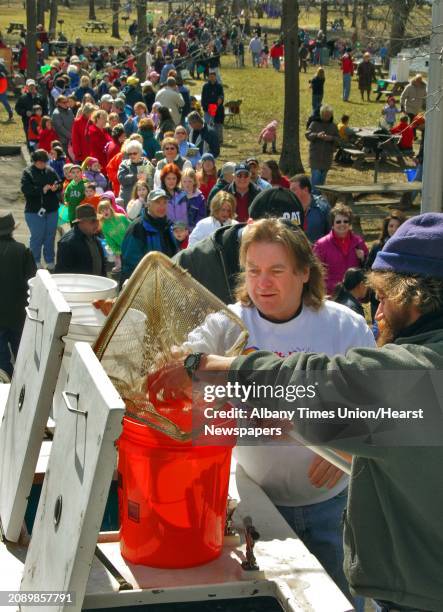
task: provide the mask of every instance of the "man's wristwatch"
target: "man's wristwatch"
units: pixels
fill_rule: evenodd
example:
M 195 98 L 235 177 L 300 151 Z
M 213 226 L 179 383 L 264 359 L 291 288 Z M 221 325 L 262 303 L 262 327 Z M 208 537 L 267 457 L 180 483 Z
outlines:
M 184 367 L 187 373 L 191 379 L 200 366 L 201 360 L 205 353 L 198 352 L 196 353 L 192 353 L 187 356 L 184 361 Z

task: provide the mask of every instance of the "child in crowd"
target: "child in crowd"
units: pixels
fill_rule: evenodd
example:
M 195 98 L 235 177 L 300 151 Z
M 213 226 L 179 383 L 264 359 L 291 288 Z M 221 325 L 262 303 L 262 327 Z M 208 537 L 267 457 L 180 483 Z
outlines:
M 115 265 L 111 272 L 116 273 L 121 272 L 121 247 L 125 234 L 130 222 L 125 215 L 114 212 L 110 199 L 102 199 L 98 206 L 98 211 L 101 229 L 107 244 L 111 250 L 115 257 Z
M 116 112 L 111 112 L 108 116 L 108 123 L 111 130 L 117 125 L 121 124 L 119 116 Z
M 63 167 L 63 174 L 64 178 L 63 187 L 63 193 L 65 192 L 67 187 L 72 179 L 72 167 L 75 165 L 71 163 L 66 163 Z M 52 144 L 53 148 L 56 145 Z
M 216 182 L 217 178 L 217 171 L 214 156 L 210 153 L 204 153 L 201 158 L 201 170 L 197 174 L 197 178 L 200 190 L 205 198 L 206 202 L 208 200 L 209 194 Z
M 198 183 L 195 169 L 187 168 L 182 171 L 181 185 L 183 190 L 186 195 L 188 212 L 188 226 L 191 231 L 200 220 L 206 217 L 206 200 L 202 193 L 198 188 Z
M 402 115 L 398 124 L 392 128 L 391 128 L 390 132 L 393 134 L 400 134 L 400 140 L 397 146 L 403 151 L 413 151 L 414 134 L 414 130 L 409 123 L 409 117 L 406 115 Z
M 100 199 L 100 194 L 97 193 L 97 187 L 96 183 L 91 181 L 86 183 L 85 188 L 85 197 L 81 204 L 89 204 L 93 206 L 97 210 Z
M 345 114 L 346 115 L 342 115 L 341 119 L 337 126 L 340 138 L 344 142 L 352 142 L 356 139 L 357 135 L 356 131 L 350 127 L 349 122 L 350 124 L 350 116 Z
M 276 150 L 277 128 L 278 122 L 275 120 L 273 120 L 262 130 L 259 136 L 258 143 L 259 144 L 263 143 L 262 149 L 263 153 L 267 153 L 267 145 L 271 143 L 272 149 L 272 153 L 276 154 Z
M 63 182 L 65 177 L 64 174 L 64 170 L 66 163 L 66 158 L 63 150 L 61 146 L 55 145 L 52 142 L 50 152 L 50 159 L 49 164 L 51 168 L 55 171 L 61 181 Z
M 42 107 L 39 105 L 34 105 L 32 109 L 32 113 L 29 118 L 27 135 L 28 145 L 29 151 L 35 151 L 38 145 L 42 119 Z
M 394 127 L 396 120 L 396 115 L 402 112 L 396 105 L 396 101 L 394 97 L 390 96 L 387 100 L 387 104 L 383 107 L 382 112 L 383 119 L 386 124 L 389 130 Z
M 324 94 L 325 74 L 323 67 L 319 67 L 313 79 L 309 81 L 312 92 L 312 110 L 314 114 L 319 111 L 321 106 Z
M 88 181 L 83 178 L 81 166 L 77 165 L 72 165 L 71 172 L 72 179 L 66 187 L 64 195 L 64 200 L 69 209 L 69 222 L 72 223 L 75 218 L 77 206 L 81 204 L 85 197 L 85 186 Z
M 188 225 L 188 214 L 186 194 L 180 189 L 181 171 L 175 164 L 169 163 L 164 166 L 160 172 L 161 188 L 166 192 L 168 201 L 167 210 L 167 218 L 174 223 L 181 221 Z
M 38 148 L 46 150 L 49 153 L 51 153 L 51 145 L 53 141 L 58 139 L 58 136 L 52 125 L 52 119 L 48 116 L 43 116 L 41 119 L 41 128 L 39 132 L 38 144 Z
M 179 250 L 183 250 L 183 249 L 187 248 L 189 240 L 189 229 L 185 222 L 176 222 L 173 227 L 174 236 L 179 246 Z
M 110 200 L 113 209 L 115 213 L 122 214 L 126 216 L 126 212 L 123 206 L 123 200 L 120 198 L 117 199 L 112 191 L 107 191 L 100 195 L 100 201 L 106 199 Z
M 158 129 L 160 122 L 160 114 L 158 113 L 158 109 L 162 106 L 159 102 L 154 102 L 151 113 L 148 116 L 153 122 L 156 131 Z
M 96 183 L 97 189 L 97 194 L 102 194 L 107 188 L 108 183 L 106 178 L 101 172 L 101 166 L 97 158 L 93 157 L 86 157 L 82 164 L 83 175 L 86 180 L 92 182 Z
M 128 217 L 132 220 L 136 219 L 141 213 L 143 209 L 147 204 L 147 197 L 149 193 L 149 187 L 146 181 L 138 180 L 134 186 L 131 199 L 127 206 L 126 212 Z
M 143 148 L 145 152 L 147 158 L 151 160 L 155 158 L 157 152 L 161 150 L 161 146 L 159 142 L 155 136 L 155 128 L 153 120 L 150 118 L 145 117 L 141 118 L 138 124 L 138 133 L 142 136 L 143 140 Z

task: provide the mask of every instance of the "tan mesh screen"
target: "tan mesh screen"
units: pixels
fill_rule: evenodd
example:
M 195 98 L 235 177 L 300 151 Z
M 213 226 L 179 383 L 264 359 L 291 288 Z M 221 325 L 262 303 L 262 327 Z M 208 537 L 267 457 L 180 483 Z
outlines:
M 223 354 L 231 356 L 240 354 L 246 342 L 248 335 L 243 323 L 216 297 L 196 281 L 185 271 L 161 253 L 155 252 L 147 254 L 137 267 L 116 302 L 94 346 L 95 353 L 126 404 L 126 414 L 177 440 L 188 440 L 193 432 L 184 432 L 168 419 L 157 412 L 147 396 L 146 376 L 172 360 L 174 351 L 181 348 L 188 339 L 188 335 L 206 322 L 208 317 L 222 317 L 233 345 Z

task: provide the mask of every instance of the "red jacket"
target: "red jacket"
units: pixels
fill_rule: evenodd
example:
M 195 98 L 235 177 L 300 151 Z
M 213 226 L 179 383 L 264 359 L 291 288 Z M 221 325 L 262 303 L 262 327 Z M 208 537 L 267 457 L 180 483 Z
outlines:
M 116 154 L 120 152 L 122 144 L 123 143 L 112 141 L 107 145 L 106 150 L 107 163 L 109 163 Z
M 354 71 L 354 67 L 352 58 L 349 54 L 345 53 L 341 59 L 341 69 L 343 74 L 348 74 L 353 75 Z
M 57 140 L 58 140 L 58 136 L 55 130 L 53 128 L 49 129 L 42 129 L 39 134 L 38 147 L 45 150 L 49 153 L 51 149 L 51 142 Z
M 284 55 L 284 46 L 280 44 L 275 44 L 271 46 L 270 53 L 270 57 L 272 58 L 276 58 L 283 57 Z
M 110 135 L 104 130 L 98 128 L 94 123 L 90 123 L 87 129 L 87 144 L 86 142 L 87 150 L 87 156 L 91 156 L 97 158 L 102 168 L 102 172 L 105 173 L 107 163 L 105 145 L 112 140 Z
M 88 155 L 88 149 L 89 151 L 87 133 L 90 122 L 91 121 L 82 115 L 75 119 L 72 126 L 71 135 L 71 142 L 75 158 L 75 161 L 82 162 Z
M 119 167 L 121 162 L 123 158 L 123 151 L 120 150 L 116 155 L 114 155 L 106 167 L 106 174 L 112 186 L 112 191 L 117 194 L 119 193 L 120 189 L 120 185 L 119 181 L 117 177 Z
M 28 126 L 27 135 L 28 141 L 38 141 L 39 139 L 40 128 L 42 117 L 41 115 L 32 115 L 29 119 Z
M 411 125 L 401 122 L 395 126 L 390 130 L 392 134 L 401 134 L 401 138 L 398 144 L 400 149 L 413 149 L 414 137 L 414 131 Z

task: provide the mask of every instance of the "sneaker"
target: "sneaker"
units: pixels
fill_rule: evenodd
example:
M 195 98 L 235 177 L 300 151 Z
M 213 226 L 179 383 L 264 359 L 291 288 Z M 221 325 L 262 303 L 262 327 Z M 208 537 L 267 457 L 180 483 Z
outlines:
M 54 272 L 55 268 L 55 264 L 53 263 L 49 263 L 51 264 L 47 264 L 46 269 L 50 272 Z
M 36 266 L 37 270 L 39 269 L 43 269 L 43 265 L 41 263 L 37 263 Z
M 111 271 L 114 274 L 120 273 L 121 271 L 121 266 L 114 266 Z

